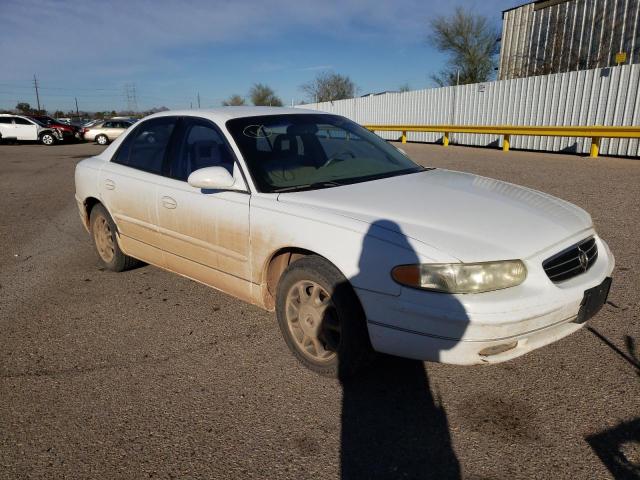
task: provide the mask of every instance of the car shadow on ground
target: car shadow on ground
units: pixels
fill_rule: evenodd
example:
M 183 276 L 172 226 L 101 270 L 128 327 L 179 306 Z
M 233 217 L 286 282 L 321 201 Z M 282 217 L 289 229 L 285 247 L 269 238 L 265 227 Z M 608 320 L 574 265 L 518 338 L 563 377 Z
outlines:
M 380 355 L 366 371 L 355 377 L 340 371 L 339 377 L 343 388 L 341 431 L 341 479 L 408 478 L 421 478 L 453 479 L 461 477 L 460 466 L 452 444 L 446 412 L 440 400 L 434 398 L 425 367 L 422 361 Z M 398 225 L 388 220 L 380 220 L 372 224 L 364 241 L 359 261 L 359 273 L 342 287 L 361 284 L 360 279 L 373 275 L 380 275 L 378 267 L 382 255 L 390 255 L 385 251 L 385 243 L 378 240 L 382 228 L 387 236 L 389 231 L 399 232 L 392 241 L 397 245 L 409 251 L 409 263 L 419 263 L 419 258 Z M 453 334 L 461 337 L 469 321 L 461 304 L 448 295 L 448 312 L 464 319 Z M 440 352 L 434 352 L 437 359 Z
M 633 420 L 623 422 L 608 430 L 586 437 L 586 440 L 616 480 L 636 480 L 640 479 L 640 417 Z

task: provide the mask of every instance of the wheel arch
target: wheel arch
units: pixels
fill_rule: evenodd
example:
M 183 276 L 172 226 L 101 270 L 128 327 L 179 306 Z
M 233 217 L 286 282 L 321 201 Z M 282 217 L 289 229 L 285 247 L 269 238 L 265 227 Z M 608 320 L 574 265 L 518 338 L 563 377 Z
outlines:
M 289 265 L 299 259 L 304 257 L 315 256 L 321 258 L 330 264 L 344 275 L 341 269 L 335 263 L 325 256 L 311 250 L 299 247 L 292 246 L 282 247 L 272 253 L 265 261 L 262 269 L 261 280 L 263 287 L 263 300 L 265 307 L 269 310 L 275 309 L 275 299 L 278 285 L 282 275 Z
M 101 201 L 97 198 L 92 196 L 88 196 L 83 200 L 83 204 L 82 214 L 83 212 L 82 220 L 84 225 L 88 232 L 90 230 L 90 218 L 91 212 L 95 206 L 99 204 L 104 206 Z

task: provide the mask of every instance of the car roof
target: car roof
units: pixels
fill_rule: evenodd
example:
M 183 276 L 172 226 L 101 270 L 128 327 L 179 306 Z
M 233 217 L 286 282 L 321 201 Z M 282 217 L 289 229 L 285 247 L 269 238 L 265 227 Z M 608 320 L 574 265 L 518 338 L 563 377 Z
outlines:
M 145 118 L 153 118 L 165 116 L 196 116 L 209 119 L 218 122 L 225 122 L 232 119 L 259 116 L 275 115 L 296 114 L 327 113 L 322 111 L 298 108 L 268 107 L 263 106 L 230 106 L 208 109 L 186 110 L 171 110 L 157 113 Z

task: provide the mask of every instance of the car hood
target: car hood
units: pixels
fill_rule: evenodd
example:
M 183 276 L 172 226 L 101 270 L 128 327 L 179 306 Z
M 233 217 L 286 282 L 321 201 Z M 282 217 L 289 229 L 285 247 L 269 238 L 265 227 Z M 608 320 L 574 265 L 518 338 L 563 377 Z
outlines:
M 344 186 L 307 191 L 280 194 L 277 200 L 330 210 L 335 214 L 370 224 L 384 220 L 384 228 L 396 231 L 465 262 L 486 261 L 517 258 L 524 259 L 591 227 L 592 221 L 588 213 L 578 207 L 560 199 L 531 189 L 492 179 L 471 174 L 440 169 L 433 169 L 422 172 Z

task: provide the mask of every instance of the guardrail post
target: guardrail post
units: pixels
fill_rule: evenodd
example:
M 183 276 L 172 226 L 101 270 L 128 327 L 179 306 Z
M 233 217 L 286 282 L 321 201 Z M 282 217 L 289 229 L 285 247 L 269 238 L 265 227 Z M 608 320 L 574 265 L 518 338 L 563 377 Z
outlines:
M 402 134 L 401 141 L 404 144 L 408 143 L 407 142 L 407 133 L 406 131 L 402 131 Z
M 444 147 L 448 147 L 449 145 L 449 132 L 444 132 L 443 141 L 443 145 Z
M 503 137 L 503 148 L 502 148 L 504 152 L 508 152 L 510 148 L 510 135 L 508 134 L 504 134 Z
M 597 158 L 599 153 L 601 138 L 599 137 L 593 137 L 591 140 L 590 157 L 595 158 Z

